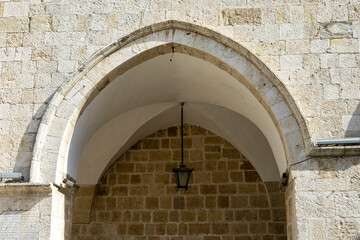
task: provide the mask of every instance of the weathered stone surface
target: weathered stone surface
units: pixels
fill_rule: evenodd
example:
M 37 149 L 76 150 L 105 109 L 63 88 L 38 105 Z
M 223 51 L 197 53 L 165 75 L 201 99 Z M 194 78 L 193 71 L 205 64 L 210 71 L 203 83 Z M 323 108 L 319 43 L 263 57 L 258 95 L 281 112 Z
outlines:
M 50 16 L 44 15 L 46 16 L 34 16 L 30 18 L 30 31 L 35 32 L 42 32 L 51 31 L 52 19 Z
M 328 51 L 332 53 L 353 53 L 358 52 L 358 40 L 356 39 L 351 38 L 349 39 L 332 39 L 330 42 L 330 48 Z
M 3 212 L 0 216 L 0 233 L 3 238 L 7 238 L 11 239 L 18 238 L 20 235 L 29 239 L 37 239 L 39 232 L 39 213 L 36 211 L 9 211 Z
M 352 37 L 353 35 L 352 24 L 348 22 L 334 22 L 336 23 L 331 22 L 333 23 L 328 23 L 323 25 L 321 29 L 320 36 L 323 38 L 345 38 Z
M 234 1 L 191 2 L 181 3 L 167 1 L 133 2 L 124 3 L 105 0 L 100 2 L 73 1 L 65 4 L 46 1 L 0 1 L 0 130 L 1 139 L 0 154 L 0 172 L 10 172 L 23 167 L 24 174 L 28 177 L 36 132 L 43 127 L 38 127 L 45 109 L 57 88 L 67 81 L 73 81 L 72 73 L 91 57 L 94 52 L 142 27 L 166 20 L 176 20 L 194 23 L 211 29 L 240 43 L 262 60 L 279 79 L 289 91 L 295 104 L 299 109 L 308 127 L 312 143 L 318 138 L 358 137 L 360 129 L 358 122 L 359 88 L 359 65 L 360 5 L 354 1 L 307 1 Z M 211 171 L 234 171 L 233 176 L 229 175 L 229 181 L 238 184 L 238 191 L 250 192 L 254 190 L 253 185 L 244 185 L 234 180 L 238 170 L 215 151 L 202 154 L 198 149 L 206 145 L 223 144 L 210 136 L 206 142 L 193 139 L 191 147 L 198 150 L 187 153 L 187 159 L 193 162 L 206 160 L 203 168 L 207 173 L 193 178 L 196 184 L 211 184 Z M 322 217 L 317 220 L 299 219 L 299 229 L 304 229 L 305 238 L 310 238 L 309 233 L 314 233 L 317 239 L 335 236 L 340 239 L 350 238 L 358 227 L 356 217 L 343 220 Z M 136 161 L 136 165 L 124 167 L 131 173 L 114 172 L 115 176 L 109 184 L 138 184 L 138 177 L 130 177 L 131 174 L 148 174 L 154 171 L 163 171 L 164 166 L 147 164 L 149 153 L 133 153 L 127 161 Z M 88 228 L 84 228 L 82 232 L 104 233 L 104 228 L 101 224 Z M 270 107 L 279 103 L 282 92 L 267 99 Z M 303 185 L 311 189 L 317 187 L 323 190 L 320 185 L 329 186 L 318 181 Z M 165 187 L 152 188 L 148 191 L 153 195 L 166 192 Z M 164 132 L 169 137 L 179 136 L 179 129 L 175 128 Z M 160 145 L 161 149 L 170 149 L 170 139 L 164 139 Z M 39 239 L 50 239 L 47 230 L 41 230 Z M 170 226 L 161 226 L 163 234 L 174 232 Z M 152 45 L 158 39 L 155 32 L 147 44 Z M 201 136 L 199 129 L 193 128 L 187 133 Z M 144 232 L 149 228 L 149 235 L 155 234 L 155 226 L 145 227 Z M 172 180 L 160 177 L 153 177 L 163 184 Z M 179 232 L 188 232 L 187 224 L 179 226 Z M 209 198 L 204 205 L 214 207 L 214 200 Z M 126 234 L 127 227 L 119 226 L 119 233 Z M 53 221 L 48 218 L 39 220 L 41 224 Z M 335 186 L 343 186 L 337 180 L 331 179 Z M 178 160 L 180 155 L 174 151 L 172 158 Z M 329 171 L 328 176 L 335 176 L 336 172 L 348 171 Z M 85 219 L 87 215 L 78 213 L 78 219 Z M 44 173 L 50 171 L 54 164 L 49 164 L 49 169 L 43 169 Z M 260 226 L 255 224 L 245 229 L 256 229 Z M 54 138 L 54 142 L 47 143 L 52 149 L 56 143 Z M 279 107 L 278 113 L 288 114 Z M 291 132 L 292 127 L 281 130 Z M 163 155 L 159 159 L 168 157 L 168 153 Z M 296 233 L 295 224 L 290 225 Z M 354 176 L 355 169 L 348 176 Z M 222 38 L 217 41 L 229 41 Z M 197 190 L 201 195 L 201 186 Z M 334 170 L 340 165 L 334 165 Z M 144 44 L 138 43 L 139 48 Z M 5 201 L 4 206 L 10 205 Z M 357 168 L 353 165 L 349 169 Z
M 219 159 L 215 161 L 215 168 L 198 170 L 208 160 L 202 159 L 194 164 L 198 164 L 190 180 L 190 187 L 188 191 L 176 191 L 173 176 L 171 172 L 173 167 L 171 153 L 178 150 L 178 145 L 171 145 L 165 149 L 158 149 L 160 141 L 168 138 L 179 140 L 181 136 L 169 137 L 167 133 L 176 128 L 161 130 L 141 140 L 123 154 L 104 176 L 93 197 L 94 186 L 88 186 L 78 191 L 75 200 L 74 217 L 76 226 L 80 225 L 85 228 L 92 224 L 102 224 L 106 223 L 109 228 L 114 228 L 113 232 L 107 232 L 108 236 L 116 237 L 149 234 L 159 237 L 164 235 L 184 237 L 189 235 L 209 237 L 225 235 L 234 236 L 241 233 L 247 237 L 268 235 L 267 222 L 274 220 L 270 217 L 269 198 L 276 215 L 276 223 L 284 223 L 285 211 L 284 194 L 277 189 L 278 183 L 267 183 L 266 187 L 270 196 L 265 195 L 265 184 L 261 182 L 259 176 L 249 161 L 228 142 L 200 127 L 185 125 L 189 129 L 193 129 L 188 138 L 192 140 L 195 138 L 203 143 L 195 147 L 190 145 L 190 150 L 194 149 L 210 153 L 219 153 Z M 170 156 L 166 159 L 150 160 L 146 158 L 141 159 L 127 158 L 137 152 L 149 153 L 154 151 L 161 152 L 171 152 Z M 104 231 L 93 229 L 89 232 L 74 231 L 72 236 L 87 237 L 91 232 L 102 236 Z M 137 164 L 152 165 L 143 173 L 133 172 L 133 165 L 136 169 Z M 276 235 L 284 237 L 285 233 L 272 233 L 272 237 Z M 244 178 L 248 182 L 244 184 Z
M 222 20 L 224 25 L 226 26 L 228 25 L 233 26 L 237 25 L 254 24 L 260 24 L 261 22 L 261 9 L 253 8 L 249 8 L 251 9 L 226 9 L 222 10 Z
M 19 18 L 11 17 L 9 18 L 4 18 L 0 19 L 0 32 L 27 32 L 29 29 L 29 19 L 27 18 Z

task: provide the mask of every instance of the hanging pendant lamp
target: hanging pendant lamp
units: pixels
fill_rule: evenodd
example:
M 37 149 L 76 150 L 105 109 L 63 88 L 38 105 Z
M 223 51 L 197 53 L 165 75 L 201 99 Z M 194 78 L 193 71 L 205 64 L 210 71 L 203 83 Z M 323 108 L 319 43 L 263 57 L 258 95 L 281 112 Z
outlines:
M 184 163 L 184 147 L 183 128 L 183 110 L 184 102 L 182 102 L 180 103 L 181 107 L 181 163 L 179 167 L 178 168 L 174 168 L 173 171 L 174 172 L 177 186 L 176 187 L 178 191 L 181 188 L 185 189 L 185 191 L 188 190 L 188 185 L 191 172 L 195 169 L 190 169 L 185 166 Z

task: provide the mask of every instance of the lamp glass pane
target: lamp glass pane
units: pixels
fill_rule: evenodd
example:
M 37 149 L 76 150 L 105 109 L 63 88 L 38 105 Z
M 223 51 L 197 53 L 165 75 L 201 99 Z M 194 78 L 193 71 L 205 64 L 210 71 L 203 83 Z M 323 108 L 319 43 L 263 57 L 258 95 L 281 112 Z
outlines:
M 188 179 L 190 171 L 180 171 L 178 172 L 179 186 L 184 187 L 186 187 L 188 183 Z

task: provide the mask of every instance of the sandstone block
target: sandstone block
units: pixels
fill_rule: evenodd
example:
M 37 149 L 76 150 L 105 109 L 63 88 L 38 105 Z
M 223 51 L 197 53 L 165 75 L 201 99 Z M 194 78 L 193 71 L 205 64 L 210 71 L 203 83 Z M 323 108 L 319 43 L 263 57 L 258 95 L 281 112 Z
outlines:
M 289 54 L 300 54 L 309 53 L 310 51 L 310 41 L 308 40 L 289 40 L 287 41 L 286 42 L 286 52 Z
M 284 24 L 280 25 L 280 39 L 283 40 L 290 40 L 303 39 L 304 37 L 304 25 L 300 23 L 296 24 L 295 23 L 293 24 Z
M 169 214 L 169 221 L 172 222 L 179 222 L 180 220 L 180 215 L 178 211 L 170 211 Z
M 207 196 L 205 199 L 205 204 L 206 208 L 207 208 L 211 209 L 216 207 L 216 197 L 214 196 Z
M 278 6 L 280 7 L 276 7 L 276 22 L 280 24 L 287 23 L 291 22 L 290 21 L 290 8 L 287 6 Z
M 305 22 L 306 18 L 304 8 L 303 6 L 290 6 L 290 22 L 294 22 L 297 23 L 301 22 Z
M 0 119 L 4 119 L 8 118 L 9 114 L 10 106 L 9 104 L 0 104 Z
M 223 25 L 228 26 L 242 25 L 251 24 L 260 24 L 262 15 L 261 14 L 261 9 L 255 8 L 243 9 L 240 8 L 236 9 L 226 9 L 222 10 L 222 17 Z
M 181 216 L 181 221 L 184 222 L 192 222 L 196 221 L 196 215 L 195 211 L 182 211 L 180 212 Z
M 348 22 L 333 22 L 331 23 L 323 24 L 320 32 L 320 36 L 323 38 L 345 38 L 352 37 L 353 35 L 352 24 Z
M 157 212 L 153 212 L 153 222 L 167 222 L 168 220 L 168 212 L 166 211 L 155 211 Z
M 161 139 L 161 148 L 164 149 L 168 149 L 170 146 L 170 140 L 168 139 Z
M 149 190 L 149 186 L 145 186 L 140 185 L 136 186 L 130 186 L 129 193 L 130 195 L 135 196 L 143 196 L 148 194 Z
M 321 40 L 323 39 L 314 39 L 310 41 L 310 52 L 313 53 L 325 53 L 328 49 L 330 46 L 330 41 L 327 39 Z
M 96 221 L 99 222 L 109 222 L 110 220 L 110 212 L 97 212 L 96 217 Z
M 252 233 L 254 233 L 259 234 L 264 233 L 262 234 L 267 233 L 267 224 L 264 222 L 260 223 L 250 223 L 249 226 L 249 232 Z
M 229 197 L 227 196 L 217 196 L 217 204 L 218 208 L 228 208 L 229 206 Z
M 217 189 L 215 185 L 201 185 L 200 188 L 200 193 L 206 195 L 213 194 L 217 194 Z
M 106 209 L 108 210 L 112 210 L 116 209 L 116 198 L 114 197 L 110 197 L 106 199 Z
M 255 207 L 264 208 L 268 207 L 269 203 L 268 205 L 268 200 L 266 196 L 264 195 L 259 195 L 257 196 L 250 196 L 249 198 L 249 202 L 250 206 Z
M 129 183 L 130 176 L 127 174 L 121 174 L 117 175 L 117 183 L 120 184 L 125 184 Z
M 243 223 L 231 223 L 231 233 L 236 234 L 246 234 L 248 231 L 247 224 Z
M 207 144 L 223 144 L 224 142 L 224 141 L 221 137 L 215 136 L 206 136 L 204 139 L 204 143 Z
M 359 21 L 360 19 L 360 4 L 353 4 L 349 6 L 348 7 L 348 12 L 349 20 L 352 21 Z
M 205 149 L 205 152 L 221 152 L 221 146 L 219 145 L 206 145 L 204 149 Z
M 170 197 L 160 197 L 160 208 L 163 209 L 171 209 L 172 207 L 172 198 Z
M 205 153 L 205 160 L 217 160 L 221 158 L 221 153 L 211 152 L 213 153 Z
M 136 166 L 132 163 L 117 163 L 115 167 L 116 172 L 121 173 L 130 173 L 134 172 L 134 166 Z
M 16 17 L 10 17 L 8 18 L 4 18 L 0 19 L 0 32 L 27 32 L 29 29 L 29 19 L 27 18 L 21 17 L 14 18 Z
M 178 231 L 177 224 L 167 224 L 166 227 L 166 231 L 167 235 L 176 235 Z
M 256 171 L 246 171 L 245 170 L 244 175 L 245 182 L 261 182 L 261 178 L 260 177 Z
M 137 175 L 131 175 L 130 182 L 132 184 L 137 184 L 141 183 L 141 175 L 135 174 Z
M 170 160 L 172 157 L 171 151 L 165 150 L 161 150 L 163 151 L 150 151 L 149 154 L 149 160 L 152 161 L 163 161 Z
M 52 20 L 51 16 L 45 15 L 35 15 L 30 18 L 30 31 L 35 32 L 44 32 L 51 31 Z
M 358 41 L 357 39 L 349 38 L 344 38 L 342 39 L 331 39 L 330 42 L 330 48 L 328 51 L 332 53 L 356 53 L 358 50 Z
M 117 233 L 120 235 L 125 235 L 126 234 L 126 230 L 127 226 L 126 224 L 118 224 L 117 227 Z
M 282 55 L 284 56 L 280 56 L 280 66 L 282 70 L 293 69 L 300 69 L 302 68 L 303 60 L 302 55 Z
M 338 54 L 321 54 L 320 56 L 321 68 L 335 68 L 339 66 L 339 58 Z
M 271 214 L 269 210 L 259 210 L 259 221 L 269 221 L 271 218 Z
M 324 85 L 324 98 L 329 100 L 333 100 L 341 98 L 340 97 L 340 89 L 339 85 L 338 85 L 326 84 L 328 85 Z
M 285 53 L 286 45 L 285 46 L 285 41 L 277 41 L 275 42 L 261 42 L 257 44 L 257 55 L 261 56 L 262 55 L 270 56 L 273 55 L 280 55 Z
M 181 149 L 181 139 L 171 139 L 171 140 L 170 144 L 172 149 Z M 184 138 L 184 148 L 191 148 L 192 146 L 192 139 L 190 138 Z
M 98 223 L 94 224 L 91 224 L 89 229 L 89 233 L 92 235 L 98 235 L 103 234 L 105 230 L 104 229 L 103 225 Z
M 132 224 L 128 224 L 127 234 L 132 235 L 143 235 L 144 231 L 144 224 L 134 224 L 130 223 Z
M 356 63 L 355 55 L 353 54 L 339 54 L 339 63 L 341 63 L 341 67 L 348 68 L 352 68 L 357 66 L 357 61 Z
M 204 198 L 200 196 L 187 196 L 185 199 L 186 205 L 186 209 L 200 209 L 204 207 Z
M 90 210 L 90 209 L 92 202 L 92 198 L 90 197 L 77 197 L 75 203 L 75 207 L 78 209 L 86 210 Z
M 144 139 L 142 142 L 142 148 L 145 149 L 159 149 L 160 147 L 160 140 L 158 139 Z
M 211 229 L 213 234 L 220 235 L 229 233 L 229 224 L 227 223 L 214 223 L 216 224 L 211 224 Z
M 208 224 L 189 224 L 189 234 L 193 235 L 208 234 L 210 233 L 210 226 L 212 225 Z
M 159 207 L 159 199 L 156 197 L 147 197 L 145 202 L 146 204 L 146 208 L 149 209 L 158 209 Z
M 141 197 L 125 197 L 123 198 L 117 198 L 117 209 L 127 210 L 130 209 L 142 209 L 143 205 L 143 198 Z
M 173 205 L 174 209 L 185 209 L 185 198 L 183 197 L 174 197 L 173 200 Z
M 203 150 L 201 149 L 191 149 L 189 152 L 189 156 L 191 161 L 202 161 L 204 158 Z
M 280 193 L 273 193 L 269 194 L 270 203 L 273 208 L 279 207 L 277 208 L 285 206 L 285 199 L 284 194 Z
M 55 31 L 60 31 L 58 32 L 65 31 L 71 32 L 77 30 L 78 23 L 78 19 L 76 15 L 54 15 L 52 21 L 52 27 L 54 30 Z
M 4 18 L 9 17 L 27 17 L 29 14 L 29 3 L 25 2 L 6 2 L 4 3 L 3 12 L 3 16 Z
M 228 184 L 224 185 L 218 185 L 219 193 L 222 194 L 236 194 L 237 192 L 237 185 L 235 184 Z
M 178 128 L 176 127 L 171 127 L 167 129 L 167 135 L 170 137 L 177 137 L 178 132 Z
M 340 84 L 341 90 L 340 94 L 340 98 L 345 99 L 358 99 L 360 96 L 360 89 L 359 84 L 349 84 L 343 83 L 345 84 Z
M 270 222 L 268 224 L 268 232 L 272 234 L 284 234 L 286 230 L 285 231 L 286 227 L 284 223 L 280 223 Z
M 31 47 L 17 47 L 15 53 L 15 61 L 27 61 L 31 60 L 31 51 L 32 51 Z
M 228 172 L 212 172 L 212 182 L 215 183 L 224 183 L 228 182 Z

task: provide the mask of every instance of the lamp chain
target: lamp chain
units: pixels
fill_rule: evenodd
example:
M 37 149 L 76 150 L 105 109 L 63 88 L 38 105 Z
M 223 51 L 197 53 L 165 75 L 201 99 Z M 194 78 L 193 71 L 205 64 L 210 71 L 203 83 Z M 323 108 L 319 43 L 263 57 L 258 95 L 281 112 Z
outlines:
M 180 103 L 181 107 L 181 165 L 183 165 L 184 155 L 184 146 L 183 131 L 183 108 L 184 102 L 182 102 Z

